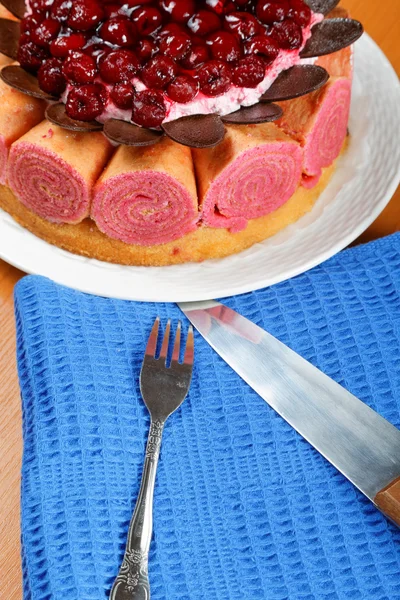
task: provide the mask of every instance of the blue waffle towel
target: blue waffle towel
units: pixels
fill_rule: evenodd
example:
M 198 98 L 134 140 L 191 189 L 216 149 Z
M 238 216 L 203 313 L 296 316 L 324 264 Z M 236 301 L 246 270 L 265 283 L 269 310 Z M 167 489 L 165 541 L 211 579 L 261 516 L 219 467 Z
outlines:
M 154 530 L 149 567 L 153 600 L 358 600 L 392 600 L 400 597 L 400 531 L 288 425 L 223 362 L 197 334 L 194 375 L 188 399 L 170 419 L 165 430 L 155 493 Z M 18 283 L 15 294 L 18 335 L 18 363 L 24 414 L 24 451 L 22 473 L 22 538 L 25 600 L 105 600 L 121 562 L 128 524 L 138 491 L 149 419 L 139 393 L 138 377 L 145 344 L 155 316 L 180 318 L 178 306 L 120 301 L 86 295 L 32 275 Z M 267 289 L 226 300 L 226 304 L 263 327 L 339 382 L 399 428 L 400 422 L 400 234 L 340 254 L 306 274 Z

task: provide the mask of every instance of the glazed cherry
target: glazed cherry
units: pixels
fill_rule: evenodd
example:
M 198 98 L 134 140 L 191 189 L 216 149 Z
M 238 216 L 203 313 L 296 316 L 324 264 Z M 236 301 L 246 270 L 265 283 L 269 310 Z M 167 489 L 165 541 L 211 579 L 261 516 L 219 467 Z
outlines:
M 51 41 L 50 46 L 50 51 L 53 56 L 59 58 L 66 58 L 70 52 L 82 49 L 85 45 L 87 40 L 85 36 L 81 33 L 72 33 L 72 34 L 64 36 L 59 37 Z
M 311 10 L 307 4 L 302 0 L 291 0 L 291 7 L 289 11 L 289 17 L 293 19 L 296 23 L 302 27 L 306 27 L 310 23 L 311 17 Z
M 145 6 L 133 12 L 132 16 L 132 20 L 135 24 L 137 31 L 140 36 L 147 36 L 153 33 L 157 29 L 159 28 L 162 23 L 162 16 L 159 10 L 153 7 Z
M 194 0 L 160 0 L 160 5 L 163 11 L 169 15 L 172 21 L 179 23 L 186 23 L 195 11 L 195 4 Z
M 135 53 L 129 50 L 115 50 L 117 51 L 112 51 L 100 58 L 99 63 L 99 69 L 100 75 L 105 82 L 114 84 L 129 80 L 137 73 L 139 66 L 139 62 Z
M 197 45 L 193 46 L 190 52 L 181 62 L 182 66 L 187 69 L 192 70 L 208 61 L 210 57 L 210 53 L 206 45 Z
M 261 32 L 262 28 L 258 20 L 251 14 L 243 12 L 234 12 L 226 15 L 224 22 L 224 28 L 235 34 L 242 39 L 245 40 L 254 36 Z
M 57 37 L 61 27 L 60 23 L 54 19 L 44 19 L 41 24 L 32 31 L 31 38 L 33 42 L 39 46 L 46 48 L 51 41 L 52 40 Z
M 187 103 L 194 99 L 198 92 L 199 88 L 199 82 L 195 79 L 188 75 L 179 75 L 175 80 L 171 82 L 167 88 L 166 93 L 170 99 L 176 102 L 183 103 Z
M 196 35 L 200 36 L 204 36 L 214 32 L 221 28 L 221 20 L 217 14 L 208 10 L 200 10 L 193 14 L 189 20 L 187 24 L 188 28 Z
M 75 0 L 70 4 L 72 4 L 67 21 L 68 26 L 74 30 L 87 31 L 97 26 L 104 17 L 104 11 L 101 3 L 96 0 Z
M 267 64 L 271 64 L 279 54 L 279 47 L 275 39 L 265 35 L 259 35 L 246 42 L 245 46 L 245 50 L 246 54 L 259 55 L 263 57 Z
M 303 40 L 302 31 L 300 26 L 291 19 L 287 19 L 281 23 L 276 23 L 272 28 L 270 32 L 271 37 L 278 43 L 281 48 L 289 50 L 296 49 L 300 48 Z
M 191 47 L 191 40 L 189 35 L 183 32 L 179 33 L 171 34 L 162 38 L 160 44 L 160 51 L 162 54 L 175 60 L 179 60 L 187 56 L 190 51 Z
M 142 71 L 142 78 L 146 86 L 149 88 L 163 89 L 173 80 L 177 72 L 177 67 L 175 62 L 171 59 L 160 55 L 155 57 L 149 61 Z
M 100 84 L 91 84 L 74 87 L 69 93 L 66 104 L 66 113 L 70 118 L 83 121 L 90 121 L 100 116 L 104 109 L 107 95 L 105 87 Z
M 67 21 L 71 11 L 72 3 L 70 0 L 54 0 L 53 4 L 52 4 L 50 13 L 53 18 L 61 22 Z
M 231 82 L 231 73 L 229 68 L 225 62 L 213 60 L 206 63 L 197 70 L 197 75 L 199 82 L 201 91 L 208 96 L 217 96 L 222 94 L 229 89 Z
M 29 5 L 32 12 L 35 13 L 47 13 L 50 8 L 53 2 L 53 0 L 31 0 Z
M 80 51 L 76 51 L 69 54 L 63 64 L 63 74 L 70 83 L 75 84 L 85 84 L 94 82 L 94 80 L 97 74 L 97 70 L 95 60 L 90 56 Z
M 272 1 L 258 0 L 256 8 L 256 14 L 258 19 L 263 23 L 269 25 L 282 21 L 289 15 L 289 0 L 270 0 Z
M 119 4 L 115 3 L 109 3 L 111 4 L 107 4 L 103 7 L 105 16 L 108 19 L 120 16 L 122 13 L 123 15 L 122 8 Z
M 159 127 L 164 120 L 166 115 L 166 109 L 163 95 L 161 92 L 153 90 L 146 90 L 135 94 L 133 99 L 132 120 L 140 126 L 152 128 Z
M 48 58 L 48 54 L 47 50 L 38 46 L 32 42 L 28 42 L 21 45 L 18 51 L 18 60 L 21 66 L 26 70 L 32 72 L 36 72 L 40 67 L 43 61 Z
M 238 40 L 232 33 L 225 31 L 220 31 L 208 36 L 207 41 L 208 46 L 214 59 L 227 62 L 237 61 L 241 56 L 241 48 Z
M 232 72 L 232 80 L 235 85 L 241 87 L 255 88 L 258 84 L 262 82 L 265 76 L 265 64 L 263 59 L 258 56 L 248 56 L 238 61 L 238 62 Z
M 38 80 L 40 88 L 44 91 L 54 96 L 60 96 L 64 91 L 66 87 L 66 80 L 62 71 L 63 62 L 56 58 L 50 58 L 42 64 L 38 72 Z
M 122 47 L 132 46 L 136 40 L 135 26 L 127 17 L 121 16 L 106 20 L 100 29 L 100 36 L 106 41 L 112 44 Z
M 131 83 L 116 83 L 110 92 L 110 97 L 113 102 L 117 106 L 122 109 L 131 109 L 133 101 L 134 93 L 134 89 Z
M 140 62 L 144 64 L 150 60 L 158 51 L 158 47 L 155 41 L 150 37 L 141 39 L 135 47 L 135 52 Z

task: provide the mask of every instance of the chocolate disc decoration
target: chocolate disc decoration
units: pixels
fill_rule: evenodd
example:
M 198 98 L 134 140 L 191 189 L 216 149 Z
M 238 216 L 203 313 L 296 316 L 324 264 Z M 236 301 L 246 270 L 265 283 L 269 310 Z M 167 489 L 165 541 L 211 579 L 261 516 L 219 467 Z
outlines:
M 324 68 L 316 65 L 296 65 L 285 71 L 281 72 L 266 92 L 260 97 L 260 102 L 281 101 L 299 97 L 305 95 L 322 87 L 329 80 L 329 74 Z
M 180 144 L 195 148 L 206 148 L 216 146 L 223 140 L 225 133 L 225 129 L 221 118 L 215 114 L 208 114 L 206 115 L 195 115 L 184 117 L 162 124 L 162 128 L 169 137 Z
M 305 0 L 306 4 L 310 7 L 313 12 L 317 13 L 321 13 L 325 15 L 329 13 L 332 10 L 339 4 L 340 0 Z
M 354 43 L 363 33 L 363 27 L 360 22 L 352 19 L 347 19 L 335 18 L 325 20 L 313 27 L 311 37 L 307 42 L 300 54 L 300 58 L 308 58 L 320 56 L 333 53 Z
M 162 131 L 159 131 L 143 128 L 128 122 L 116 119 L 110 119 L 104 123 L 103 134 L 111 141 L 120 144 L 130 146 L 147 146 L 152 145 L 158 142 L 164 134 Z
M 54 98 L 40 89 L 37 78 L 27 72 L 19 66 L 15 65 L 10 65 L 3 68 L 0 73 L 1 79 L 8 85 L 18 90 L 27 95 L 46 100 L 54 100 Z
M 8 19 L 0 18 L 0 52 L 6 56 L 14 60 L 17 60 L 19 42 L 20 34 L 20 25 L 18 22 L 12 21 Z
M 25 0 L 1 0 L 1 4 L 11 13 L 17 18 L 22 19 L 26 12 L 26 5 Z
M 47 119 L 56 125 L 68 130 L 79 132 L 89 132 L 102 130 L 103 126 L 102 124 L 96 121 L 79 121 L 71 119 L 66 113 L 64 104 L 59 103 L 48 106 L 45 114 Z
M 258 103 L 249 107 L 243 107 L 237 111 L 221 117 L 221 119 L 224 123 L 237 124 L 259 124 L 274 121 L 278 119 L 282 116 L 283 112 L 279 106 L 275 104 L 264 103 L 264 104 Z

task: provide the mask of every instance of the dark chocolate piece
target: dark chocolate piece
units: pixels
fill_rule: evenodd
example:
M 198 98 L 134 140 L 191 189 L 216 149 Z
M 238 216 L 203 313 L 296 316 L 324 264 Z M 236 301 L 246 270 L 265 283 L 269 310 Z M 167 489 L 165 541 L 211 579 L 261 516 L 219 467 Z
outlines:
M 89 132 L 102 130 L 103 126 L 102 124 L 96 121 L 78 121 L 70 118 L 66 113 L 64 104 L 56 103 L 47 107 L 46 112 L 46 118 L 53 123 L 65 129 L 78 132 Z
M 204 148 L 216 146 L 223 140 L 225 133 L 224 125 L 220 117 L 215 114 L 209 114 L 205 115 L 194 115 L 180 118 L 176 120 L 168 122 L 162 125 L 163 129 L 168 136 L 175 141 L 181 144 L 195 148 Z
M 316 25 L 312 28 L 312 33 L 311 37 L 307 42 L 300 54 L 300 58 L 310 58 L 330 54 L 348 46 L 355 42 L 363 34 L 363 27 L 360 22 L 352 19 L 347 19 L 336 18 L 332 19 L 327 19 Z
M 10 65 L 3 68 L 0 73 L 1 79 L 8 85 L 18 90 L 27 95 L 46 100 L 54 100 L 54 98 L 40 89 L 37 78 L 24 70 L 20 66 L 14 65 Z
M 316 90 L 325 85 L 329 78 L 328 72 L 322 67 L 315 65 L 296 65 L 287 70 L 283 71 L 272 84 L 268 90 L 260 97 L 260 102 L 282 101 L 302 96 Z
M 8 19 L 0 18 L 0 52 L 6 56 L 14 60 L 17 60 L 19 42 L 20 34 L 20 24 L 17 22 Z
M 305 0 L 306 4 L 310 7 L 313 12 L 317 13 L 321 13 L 325 15 L 329 13 L 334 8 L 339 4 L 340 0 Z
M 152 145 L 158 142 L 164 134 L 162 131 L 159 131 L 143 128 L 128 122 L 116 119 L 110 119 L 104 123 L 103 134 L 111 141 L 122 145 L 133 146 L 147 146 Z
M 18 18 L 22 19 L 24 16 L 26 11 L 26 7 L 25 0 L 1 0 L 1 4 L 11 13 Z
M 243 107 L 237 111 L 221 117 L 221 119 L 224 123 L 237 124 L 261 124 L 261 123 L 274 121 L 281 117 L 283 112 L 281 108 L 278 105 L 269 103 L 259 103 L 248 107 Z

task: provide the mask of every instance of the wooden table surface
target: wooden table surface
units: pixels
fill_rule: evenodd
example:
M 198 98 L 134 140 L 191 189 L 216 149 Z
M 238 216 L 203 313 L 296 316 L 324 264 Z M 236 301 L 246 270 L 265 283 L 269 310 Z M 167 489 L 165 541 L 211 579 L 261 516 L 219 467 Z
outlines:
M 20 402 L 15 363 L 15 335 L 12 293 L 15 284 L 24 274 L 0 260 L 0 403 L 1 407 L 0 418 L 0 591 L 0 597 L 9 600 L 20 600 L 22 596 L 20 560 L 19 503 L 19 476 L 22 446 Z M 343 4 L 351 10 L 353 16 L 363 22 L 366 30 L 380 46 L 389 58 L 398 73 L 400 73 L 400 0 L 343 0 Z M 388 206 L 374 224 L 361 236 L 360 241 L 365 241 L 400 230 L 400 188 Z

